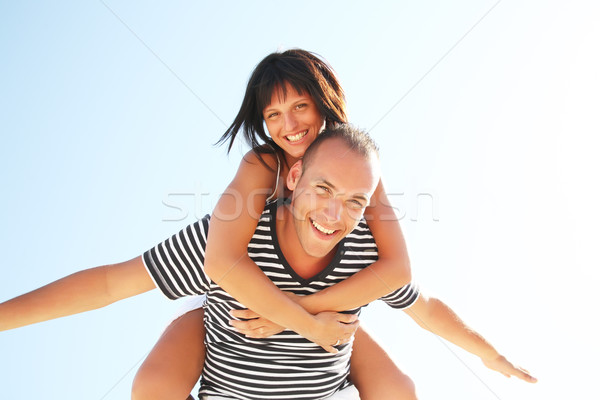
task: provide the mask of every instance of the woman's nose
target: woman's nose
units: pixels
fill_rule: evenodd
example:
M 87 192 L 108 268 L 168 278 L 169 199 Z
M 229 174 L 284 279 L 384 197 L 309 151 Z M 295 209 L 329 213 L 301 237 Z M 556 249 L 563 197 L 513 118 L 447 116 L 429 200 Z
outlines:
M 296 128 L 298 124 L 296 118 L 293 114 L 294 113 L 285 113 L 284 115 L 285 129 L 288 133 L 292 131 Z

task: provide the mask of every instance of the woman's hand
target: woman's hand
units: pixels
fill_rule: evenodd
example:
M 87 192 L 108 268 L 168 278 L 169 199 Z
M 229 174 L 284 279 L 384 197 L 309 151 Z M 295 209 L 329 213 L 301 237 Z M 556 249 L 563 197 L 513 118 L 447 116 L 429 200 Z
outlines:
M 351 314 L 345 314 L 333 312 L 322 312 L 314 316 L 317 327 L 309 332 L 298 332 L 307 339 L 319 345 L 328 352 L 336 353 L 339 351 L 334 347 L 341 344 L 348 343 L 351 339 L 359 325 L 358 316 Z M 266 338 L 281 332 L 285 329 L 254 312 L 246 309 L 247 310 L 231 310 L 231 315 L 237 318 L 247 319 L 245 321 L 235 320 L 231 320 L 230 324 L 239 332 L 250 338 Z
M 254 312 L 251 310 L 245 309 L 243 310 L 231 310 L 230 313 L 233 317 L 243 319 L 245 320 L 231 320 L 230 324 L 239 332 L 250 338 L 266 338 L 281 332 L 285 329 Z
M 335 346 L 350 342 L 355 332 L 358 328 L 359 324 L 358 316 L 353 314 L 346 314 L 328 311 L 315 314 L 315 317 L 322 328 L 311 331 L 301 335 L 309 340 L 317 344 L 330 353 L 337 353 L 338 351 Z

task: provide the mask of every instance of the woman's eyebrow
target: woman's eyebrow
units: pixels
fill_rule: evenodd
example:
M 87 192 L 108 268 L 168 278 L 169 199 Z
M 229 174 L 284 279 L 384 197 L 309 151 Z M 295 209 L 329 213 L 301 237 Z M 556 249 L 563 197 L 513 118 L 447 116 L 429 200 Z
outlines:
M 308 96 L 302 96 L 293 103 L 304 102 L 310 99 L 310 97 Z

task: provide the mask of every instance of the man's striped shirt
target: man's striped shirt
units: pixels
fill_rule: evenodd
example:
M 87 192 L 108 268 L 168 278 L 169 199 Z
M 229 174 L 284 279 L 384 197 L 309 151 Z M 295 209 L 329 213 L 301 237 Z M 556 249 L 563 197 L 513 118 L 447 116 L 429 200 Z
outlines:
M 201 220 L 188 226 L 177 234 L 144 253 L 143 260 L 157 287 L 170 299 L 193 295 L 207 294 L 207 303 L 205 307 L 206 347 L 206 356 L 200 391 L 200 395 L 214 395 L 235 399 L 277 400 L 290 399 L 322 399 L 330 396 L 348 385 L 349 364 L 352 344 L 340 345 L 338 354 L 331 354 L 292 331 L 287 330 L 265 339 L 252 339 L 236 332 L 228 323 L 232 319 L 229 310 L 245 308 L 205 275 L 203 264 L 210 217 L 208 215 Z M 322 272 L 311 278 L 304 279 L 297 275 L 284 258 L 277 241 L 275 226 L 276 202 L 266 206 L 248 248 L 248 255 L 280 289 L 300 295 L 310 295 L 345 279 L 376 261 L 377 249 L 373 238 L 364 220 L 345 238 L 340 242 L 334 259 Z M 418 289 L 412 283 L 381 298 L 390 306 L 399 309 L 409 307 L 418 298 Z M 360 308 L 347 311 L 356 314 Z

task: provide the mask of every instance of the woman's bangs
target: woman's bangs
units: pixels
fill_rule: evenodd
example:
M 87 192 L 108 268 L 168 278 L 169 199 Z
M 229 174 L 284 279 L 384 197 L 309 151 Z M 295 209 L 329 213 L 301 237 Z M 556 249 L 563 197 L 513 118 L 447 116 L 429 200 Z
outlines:
M 310 94 L 311 91 L 308 88 L 308 84 L 300 77 L 288 74 L 284 77 L 279 71 L 271 71 L 271 73 L 264 76 L 256 89 L 256 101 L 261 113 L 271 102 L 273 94 L 276 90 L 278 93 L 278 100 L 281 102 L 285 101 L 287 97 L 287 83 L 296 90 L 298 94 Z

